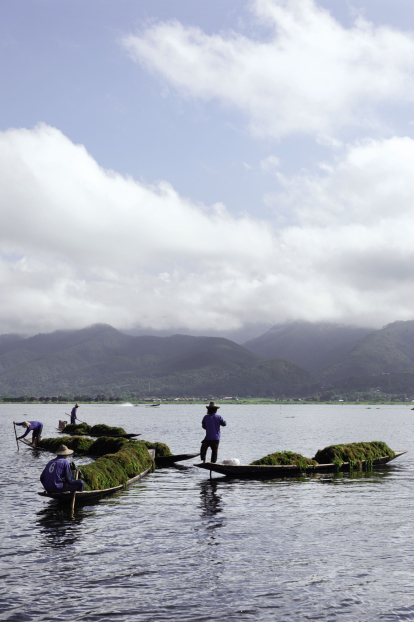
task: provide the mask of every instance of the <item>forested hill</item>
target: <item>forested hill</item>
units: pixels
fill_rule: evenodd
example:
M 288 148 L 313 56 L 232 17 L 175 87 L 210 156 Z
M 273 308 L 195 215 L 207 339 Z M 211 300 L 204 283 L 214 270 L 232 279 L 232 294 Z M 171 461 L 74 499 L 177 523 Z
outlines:
M 94 395 L 102 393 L 126 394 L 132 392 L 141 395 L 178 396 L 208 394 L 273 395 L 302 395 L 319 383 L 311 374 L 288 361 L 267 361 L 230 340 L 222 338 L 179 335 L 168 337 L 142 336 L 136 337 L 125 334 L 108 325 L 100 324 L 80 330 L 57 331 L 28 338 L 21 338 L 17 336 L 0 336 L 0 393 L 15 395 L 59 395 L 80 393 Z
M 319 374 L 341 356 L 345 354 L 359 341 L 375 330 L 371 328 L 363 328 L 323 322 L 315 323 L 303 321 L 298 321 L 289 323 L 276 325 L 262 335 L 243 344 L 245 348 L 261 357 L 268 359 L 280 358 L 289 360 L 315 375 Z
M 356 344 L 346 353 L 340 356 L 329 366 L 324 371 L 324 378 L 329 381 L 350 377 L 370 376 L 391 373 L 403 372 L 414 369 L 414 321 L 396 321 L 366 336 Z

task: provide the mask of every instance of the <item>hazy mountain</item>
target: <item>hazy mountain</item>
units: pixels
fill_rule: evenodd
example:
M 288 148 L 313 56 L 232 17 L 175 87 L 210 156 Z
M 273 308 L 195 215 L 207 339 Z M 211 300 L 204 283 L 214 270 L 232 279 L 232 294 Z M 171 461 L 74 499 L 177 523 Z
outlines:
M 314 323 L 302 321 L 298 321 L 286 324 L 280 324 L 275 326 L 262 335 L 243 344 L 246 349 L 266 359 L 282 358 L 294 363 L 314 374 L 318 374 L 339 357 L 349 351 L 356 343 L 374 330 L 369 328 L 361 328 L 329 323 Z
M 9 334 L 4 334 L 0 335 L 0 350 L 2 347 L 6 347 L 9 345 L 15 344 L 16 342 L 26 338 L 28 337 L 26 336 L 15 333 L 7 333 Z
M 125 334 L 135 336 L 151 336 L 166 337 L 178 334 L 183 334 L 192 336 L 215 337 L 228 339 L 238 344 L 242 344 L 248 340 L 251 340 L 261 335 L 272 326 L 268 323 L 247 323 L 237 329 L 221 330 L 189 330 L 183 327 L 178 327 L 174 329 L 167 329 L 159 330 L 138 326 L 128 329 L 120 329 Z
M 169 337 L 146 336 L 136 337 L 126 335 L 110 326 L 101 324 L 80 330 L 62 331 L 39 335 L 2 346 L 0 340 L 0 393 L 43 395 L 51 395 L 81 393 L 94 394 L 112 391 L 116 393 L 134 392 L 139 394 L 182 395 L 237 392 L 241 395 L 279 394 L 304 391 L 316 381 L 309 373 L 287 361 L 265 361 L 236 343 L 223 338 L 176 335 Z
M 387 326 L 366 336 L 353 346 L 350 351 L 340 356 L 330 365 L 325 370 L 323 375 L 325 379 L 331 381 L 349 377 L 356 377 L 395 372 L 402 372 L 414 366 L 414 321 L 398 321 L 387 325 Z

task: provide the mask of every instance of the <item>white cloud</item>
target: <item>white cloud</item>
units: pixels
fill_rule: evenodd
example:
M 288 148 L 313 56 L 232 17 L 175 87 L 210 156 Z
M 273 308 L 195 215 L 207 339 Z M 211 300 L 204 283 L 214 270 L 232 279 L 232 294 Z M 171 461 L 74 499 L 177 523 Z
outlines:
M 274 155 L 271 155 L 266 158 L 260 161 L 260 168 L 266 173 L 273 173 L 281 164 L 281 159 Z
M 376 27 L 358 16 L 351 28 L 346 28 L 312 0 L 255 0 L 252 5 L 254 17 L 262 22 L 272 33 L 261 41 L 233 32 L 210 35 L 195 27 L 185 27 L 177 21 L 156 23 L 137 35 L 124 37 L 123 43 L 133 59 L 141 63 L 177 89 L 183 97 L 205 100 L 217 100 L 227 106 L 241 110 L 247 117 L 250 130 L 254 136 L 267 139 L 281 137 L 297 132 L 316 136 L 321 143 L 337 145 L 335 137 L 346 126 L 373 127 L 381 125 L 381 108 L 386 104 L 412 103 L 414 96 L 414 38 L 412 34 L 387 27 Z
M 414 140 L 403 138 L 365 142 L 348 148 L 344 159 L 324 168 L 319 175 L 301 174 L 287 179 L 278 174 L 283 190 L 272 198 L 274 209 L 293 212 L 298 225 L 272 230 L 269 224 L 246 217 L 234 219 L 220 202 L 210 208 L 197 205 L 179 196 L 165 181 L 153 187 L 100 168 L 83 146 L 75 145 L 56 129 L 43 125 L 31 130 L 10 130 L 0 134 L 0 200 L 3 207 L 0 226 L 0 288 L 8 294 L 0 297 L 0 332 L 15 330 L 27 332 L 85 325 L 104 321 L 123 328 L 137 324 L 155 328 L 186 327 L 193 330 L 234 329 L 246 322 L 274 322 L 289 319 L 327 320 L 380 325 L 396 319 L 412 319 L 414 306 L 414 185 L 412 173 L 414 165 Z

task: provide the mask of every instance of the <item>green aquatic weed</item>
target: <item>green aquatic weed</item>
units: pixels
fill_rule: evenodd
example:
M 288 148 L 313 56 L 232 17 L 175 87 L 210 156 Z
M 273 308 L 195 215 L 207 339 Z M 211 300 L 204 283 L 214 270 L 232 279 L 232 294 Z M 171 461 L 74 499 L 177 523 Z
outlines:
M 153 443 L 146 441 L 144 441 L 148 449 L 155 449 L 155 456 L 156 458 L 160 457 L 164 457 L 171 456 L 173 455 L 170 449 L 166 444 L 158 442 Z
M 155 466 L 154 460 L 152 459 L 144 442 L 140 441 L 127 441 L 123 439 L 125 441 L 117 452 L 104 455 L 100 457 L 93 463 L 82 467 L 83 478 L 85 483 L 85 490 L 100 490 L 126 484 L 128 480 L 138 475 L 149 468 L 153 471 Z
M 116 436 L 125 435 L 126 431 L 122 427 L 118 427 L 108 426 L 104 424 L 97 424 L 90 428 L 89 434 L 92 436 Z
M 374 460 L 387 456 L 391 458 L 395 457 L 395 453 L 390 449 L 386 443 L 378 441 L 367 442 L 343 444 L 333 445 L 317 451 L 314 457 L 320 464 L 334 464 L 339 471 L 344 462 L 348 462 L 351 470 L 356 469 L 363 469 L 367 470 L 372 469 Z
M 290 451 L 283 451 L 281 452 L 276 452 L 268 455 L 258 460 L 252 462 L 251 465 L 288 465 L 297 466 L 304 470 L 308 469 L 318 464 L 314 459 L 310 459 L 305 457 L 300 454 L 295 453 Z

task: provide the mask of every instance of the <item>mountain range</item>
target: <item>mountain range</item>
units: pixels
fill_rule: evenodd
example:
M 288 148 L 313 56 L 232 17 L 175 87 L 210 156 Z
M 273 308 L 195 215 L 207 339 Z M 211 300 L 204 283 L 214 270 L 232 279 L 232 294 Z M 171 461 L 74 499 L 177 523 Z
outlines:
M 240 345 L 226 338 L 179 335 L 164 337 L 149 335 L 136 336 L 124 333 L 106 324 L 98 324 L 79 330 L 54 331 L 27 338 L 16 334 L 0 335 L 0 395 L 95 395 L 99 394 L 165 396 L 303 396 L 324 392 L 327 387 L 339 391 L 365 390 L 374 385 L 387 392 L 395 390 L 414 393 L 414 321 L 392 323 L 379 330 L 324 323 L 296 322 L 275 326 L 258 337 Z
M 80 330 L 58 331 L 28 338 L 0 339 L 0 394 L 20 395 L 97 394 L 103 393 L 180 396 L 219 394 L 281 395 L 286 392 L 303 394 L 314 387 L 318 381 L 307 371 L 288 361 L 263 359 L 230 340 L 214 337 L 196 337 L 185 335 L 176 335 L 169 337 L 143 336 L 134 337 L 123 333 L 108 325 L 99 324 Z

